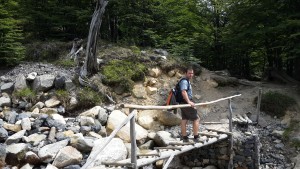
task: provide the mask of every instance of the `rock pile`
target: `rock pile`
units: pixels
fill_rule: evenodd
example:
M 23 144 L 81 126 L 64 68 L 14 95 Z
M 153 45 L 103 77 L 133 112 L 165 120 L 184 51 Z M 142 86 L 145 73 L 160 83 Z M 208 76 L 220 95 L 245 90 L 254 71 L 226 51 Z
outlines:
M 121 124 L 126 118 L 128 113 L 124 110 L 115 108 L 115 105 L 102 106 L 96 106 L 88 110 L 81 113 L 76 117 L 64 117 L 65 109 L 61 102 L 53 95 L 49 91 L 55 89 L 64 89 L 70 91 L 76 87 L 72 82 L 70 74 L 62 74 L 62 72 L 55 71 L 48 65 L 44 65 L 49 71 L 43 70 L 40 72 L 29 72 L 25 74 L 16 71 L 8 72 L 9 76 L 1 76 L 0 87 L 1 88 L 0 99 L 0 168 L 20 168 L 24 169 L 35 168 L 80 168 L 89 160 L 87 156 L 94 154 L 97 149 L 105 142 L 106 136 Z M 158 111 L 142 111 L 137 114 L 136 133 L 137 143 L 140 149 L 149 149 L 156 145 L 161 146 L 166 145 L 168 141 L 173 140 L 168 132 L 162 131 L 156 133 L 152 131 L 163 130 L 165 125 L 179 125 L 180 117 L 168 112 L 162 113 Z M 129 124 L 126 124 L 117 134 L 118 137 L 113 139 L 90 166 L 101 166 L 101 161 L 116 161 L 126 159 L 130 154 L 130 145 Z M 28 88 L 38 92 L 39 97 L 38 103 L 33 103 L 29 101 L 13 97 L 12 93 Z M 171 124 L 169 120 L 170 118 L 174 119 Z

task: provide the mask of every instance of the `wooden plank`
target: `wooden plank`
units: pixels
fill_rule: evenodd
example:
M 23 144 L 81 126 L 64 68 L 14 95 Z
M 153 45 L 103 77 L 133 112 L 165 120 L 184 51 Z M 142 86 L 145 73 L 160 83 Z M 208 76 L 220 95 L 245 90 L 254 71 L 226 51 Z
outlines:
M 192 145 L 186 145 L 182 147 L 181 146 L 181 150 L 167 151 L 161 151 L 161 155 L 159 157 L 155 157 L 143 158 L 137 160 L 137 165 L 138 169 L 140 167 L 146 166 L 155 162 L 161 160 L 169 158 L 173 153 L 174 155 L 174 156 L 190 151 L 190 150 L 206 146 L 210 145 L 218 141 L 228 138 L 228 135 L 226 134 L 220 134 L 220 135 L 219 139 L 213 138 L 208 142 L 206 142 L 203 144 L 200 143 Z M 124 159 L 126 160 L 122 160 L 122 162 L 130 161 L 130 159 Z
M 176 155 L 172 154 L 171 155 L 166 163 L 163 168 L 163 169 L 167 169 L 170 163 L 174 157 Z
M 206 128 L 207 130 L 212 131 L 219 133 L 223 133 L 228 135 L 232 135 L 232 132 L 230 132 L 219 130 Z
M 136 165 L 132 163 L 128 163 L 116 162 L 102 162 L 103 165 L 110 166 L 115 166 L 128 167 L 132 168 Z
M 142 157 L 151 156 L 160 156 L 160 153 L 158 152 L 156 153 L 151 153 L 141 154 L 137 154 L 138 157 Z
M 171 146 L 173 147 L 154 147 L 155 150 L 159 150 L 163 149 L 168 150 L 166 149 L 173 150 L 181 150 L 181 147 L 175 147 Z
M 232 169 L 233 167 L 233 137 L 231 134 L 229 138 L 230 139 L 229 146 L 229 156 L 230 158 L 228 164 L 228 169 Z M 233 128 L 232 123 L 232 110 L 231 103 L 231 99 L 228 100 L 229 114 L 229 132 L 232 132 Z
M 212 137 L 219 137 L 219 135 L 215 134 L 208 133 L 200 132 L 199 131 L 199 135 L 207 136 Z
M 200 123 L 205 125 L 206 123 L 206 125 L 217 124 L 228 124 L 228 122 L 202 122 Z
M 236 117 L 242 121 L 243 123 L 247 123 L 249 122 L 245 119 L 239 114 L 237 114 Z
M 169 142 L 168 146 L 169 145 L 176 145 L 179 146 L 177 145 L 181 146 L 188 145 L 192 145 L 195 143 L 189 142 Z
M 259 92 L 257 103 L 257 117 L 256 122 L 258 125 L 260 114 L 260 108 L 261 102 L 262 90 L 260 87 Z
M 245 114 L 243 114 L 244 119 L 248 120 L 247 121 L 247 123 L 252 124 L 252 120 L 248 118 L 249 117 Z
M 131 163 L 135 165 L 135 166 L 131 168 L 136 169 L 137 169 L 136 166 L 137 161 L 137 157 L 136 155 L 137 153 L 136 146 L 137 148 L 136 143 L 136 138 L 135 123 L 135 112 L 134 115 L 130 120 L 130 131 L 131 147 Z M 134 112 L 134 110 L 133 109 L 129 109 L 130 112 Z

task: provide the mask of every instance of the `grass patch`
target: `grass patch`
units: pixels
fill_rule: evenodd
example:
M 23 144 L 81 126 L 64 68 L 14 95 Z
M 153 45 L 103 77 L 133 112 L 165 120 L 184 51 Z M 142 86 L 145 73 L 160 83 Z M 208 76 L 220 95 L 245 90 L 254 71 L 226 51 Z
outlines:
M 141 51 L 137 46 L 130 46 L 131 51 L 132 49 L 133 54 L 138 55 L 140 55 Z
M 74 61 L 70 59 L 60 59 L 56 61 L 55 60 L 54 64 L 65 68 L 75 67 L 76 65 Z
M 14 96 L 16 96 L 16 97 L 24 100 L 28 102 L 28 101 L 30 102 L 34 102 L 36 97 L 36 92 L 32 90 L 29 88 L 25 88 L 21 90 L 19 90 L 14 92 Z
M 78 93 L 77 91 L 78 106 L 81 108 L 86 108 L 96 106 L 98 104 L 102 103 L 103 97 L 99 95 L 100 94 L 90 88 L 86 87 L 85 88 L 79 89 Z
M 58 100 L 60 100 L 65 108 L 66 107 L 67 107 L 69 99 L 69 92 L 65 90 L 60 89 L 55 91 L 55 95 L 57 96 Z
M 111 86 L 118 86 L 123 87 L 124 91 L 129 92 L 133 89 L 134 81 L 143 80 L 144 81 L 146 68 L 144 64 L 139 63 L 135 63 L 131 61 L 125 60 L 111 60 L 108 65 L 104 66 L 102 70 L 102 74 L 106 77 L 103 80 L 104 83 Z
M 265 112 L 270 115 L 280 117 L 284 116 L 286 111 L 290 107 L 296 104 L 296 103 L 295 99 L 288 96 L 275 91 L 269 91 L 262 95 L 261 102 L 261 110 Z M 257 96 L 255 99 L 255 103 L 257 103 Z

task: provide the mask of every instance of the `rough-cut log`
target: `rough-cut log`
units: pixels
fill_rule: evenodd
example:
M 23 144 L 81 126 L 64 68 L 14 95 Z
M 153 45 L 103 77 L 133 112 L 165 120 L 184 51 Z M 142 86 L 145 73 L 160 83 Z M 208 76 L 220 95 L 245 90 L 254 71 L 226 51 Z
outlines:
M 106 0 L 98 0 L 97 3 L 91 22 L 89 32 L 87 44 L 86 49 L 86 55 L 85 62 L 81 70 L 80 75 L 81 76 L 86 77 L 94 74 L 98 72 L 98 68 L 96 50 L 97 41 L 98 37 L 98 33 L 99 33 L 102 21 L 102 17 L 104 13 L 105 9 L 106 5 L 107 7 L 108 1 Z

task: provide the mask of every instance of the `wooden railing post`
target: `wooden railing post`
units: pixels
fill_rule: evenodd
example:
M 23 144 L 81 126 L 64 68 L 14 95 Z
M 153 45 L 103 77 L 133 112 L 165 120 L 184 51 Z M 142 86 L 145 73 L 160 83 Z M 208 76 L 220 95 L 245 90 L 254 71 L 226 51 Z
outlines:
M 229 141 L 229 160 L 228 169 L 232 169 L 233 167 L 233 137 L 231 134 L 229 137 L 230 141 L 229 139 L 230 143 Z M 229 132 L 232 132 L 232 110 L 231 103 L 231 99 L 228 99 L 229 109 Z
M 259 93 L 257 101 L 257 115 L 256 124 L 260 123 L 259 122 L 260 112 L 261 96 L 262 94 L 262 90 L 260 87 L 259 92 Z
M 136 144 L 136 138 L 135 123 L 135 118 L 136 114 L 134 114 L 132 118 L 130 120 L 130 132 L 131 148 L 131 163 L 134 164 L 134 169 L 137 169 L 137 159 Z M 130 113 L 133 112 L 133 109 L 129 108 L 131 109 L 129 109 Z

